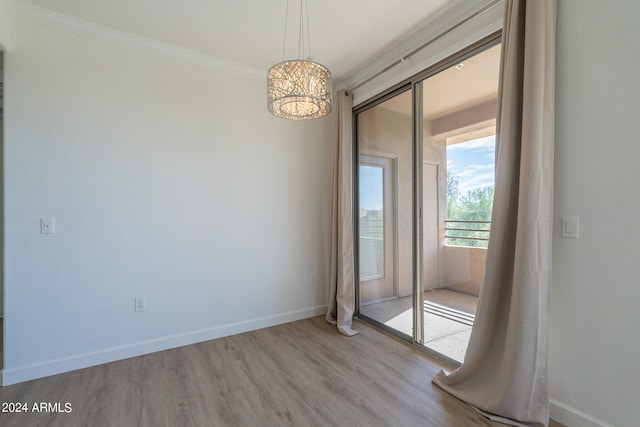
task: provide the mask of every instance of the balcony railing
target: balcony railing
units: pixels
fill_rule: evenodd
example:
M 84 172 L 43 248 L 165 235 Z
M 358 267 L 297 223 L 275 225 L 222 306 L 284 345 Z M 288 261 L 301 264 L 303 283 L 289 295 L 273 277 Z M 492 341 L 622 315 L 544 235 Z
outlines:
M 445 222 L 445 237 L 447 240 L 447 245 L 454 246 L 470 246 L 486 248 L 488 244 L 491 221 L 481 220 L 459 220 L 447 219 Z

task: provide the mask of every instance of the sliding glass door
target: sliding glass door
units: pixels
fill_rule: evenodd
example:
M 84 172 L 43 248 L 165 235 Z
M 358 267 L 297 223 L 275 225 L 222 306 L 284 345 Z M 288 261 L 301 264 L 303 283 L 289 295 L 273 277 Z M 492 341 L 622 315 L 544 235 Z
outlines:
M 358 142 L 358 212 L 359 314 L 406 337 L 413 339 L 414 311 L 413 246 L 413 183 L 414 179 L 413 148 L 412 92 L 408 86 L 356 115 Z
M 358 301 L 357 314 L 394 333 L 458 362 L 464 359 L 484 274 L 484 264 L 491 223 L 495 150 L 495 135 L 500 47 L 497 35 L 418 75 L 404 86 L 356 110 L 357 192 Z

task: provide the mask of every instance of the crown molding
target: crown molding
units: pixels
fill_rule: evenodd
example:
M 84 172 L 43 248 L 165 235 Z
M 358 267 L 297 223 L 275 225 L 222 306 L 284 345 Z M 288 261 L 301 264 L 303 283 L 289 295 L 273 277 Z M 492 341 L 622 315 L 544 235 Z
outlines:
M 266 70 L 261 69 L 234 62 L 200 52 L 180 47 L 91 22 L 60 13 L 24 3 L 18 0 L 7 0 L 7 9 L 12 16 L 19 16 L 31 21 L 118 45 L 171 57 L 178 60 L 219 70 L 255 79 L 264 80 L 266 75 Z

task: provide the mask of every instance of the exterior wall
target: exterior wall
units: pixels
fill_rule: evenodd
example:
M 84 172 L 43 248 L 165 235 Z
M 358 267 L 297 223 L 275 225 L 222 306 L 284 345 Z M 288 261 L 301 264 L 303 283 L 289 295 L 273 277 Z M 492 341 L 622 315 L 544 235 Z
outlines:
M 486 255 L 486 249 L 482 248 L 465 247 L 457 246 L 445 246 L 443 255 L 445 268 L 441 286 L 449 289 L 474 295 L 479 295 L 484 275 Z
M 427 219 L 435 220 L 437 229 L 437 236 L 435 240 L 425 231 L 423 245 L 424 254 L 423 269 L 424 280 L 423 287 L 425 291 L 443 286 L 441 284 L 445 266 L 444 250 L 445 246 L 445 221 L 447 214 L 447 202 L 446 198 L 447 190 L 446 165 L 446 140 L 433 138 L 430 120 L 423 120 L 423 161 L 426 165 L 435 165 L 437 169 L 437 193 L 427 192 L 423 193 L 423 209 L 425 221 L 422 227 L 433 227 L 427 221 Z M 429 184 L 424 182 L 425 187 Z

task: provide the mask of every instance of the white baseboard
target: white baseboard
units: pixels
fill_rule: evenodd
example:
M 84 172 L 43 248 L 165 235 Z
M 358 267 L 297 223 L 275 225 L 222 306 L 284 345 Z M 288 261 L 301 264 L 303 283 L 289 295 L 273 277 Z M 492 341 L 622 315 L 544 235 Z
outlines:
M 219 326 L 202 330 L 189 332 L 141 342 L 49 361 L 37 364 L 7 369 L 0 371 L 1 386 L 4 386 L 71 371 L 160 351 L 251 331 L 312 317 L 326 313 L 327 306 L 323 305 L 265 317 Z
M 614 427 L 614 426 L 572 407 L 554 399 L 550 399 L 550 415 L 552 419 L 561 423 L 569 427 Z

